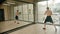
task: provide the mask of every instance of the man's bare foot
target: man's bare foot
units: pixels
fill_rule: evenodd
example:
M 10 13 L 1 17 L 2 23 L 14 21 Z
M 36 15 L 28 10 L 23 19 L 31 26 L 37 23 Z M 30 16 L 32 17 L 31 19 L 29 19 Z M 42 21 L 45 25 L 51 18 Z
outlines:
M 19 24 L 19 22 L 16 23 Z
M 13 22 L 16 23 L 16 21 Z
M 46 30 L 46 28 L 42 28 L 45 30 Z

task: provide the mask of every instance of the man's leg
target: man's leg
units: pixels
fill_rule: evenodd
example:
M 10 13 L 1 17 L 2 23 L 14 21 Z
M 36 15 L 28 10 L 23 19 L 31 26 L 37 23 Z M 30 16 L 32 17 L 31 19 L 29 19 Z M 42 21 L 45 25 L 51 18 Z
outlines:
M 15 23 L 18 21 L 15 19 L 14 22 Z
M 17 16 L 15 16 L 15 20 L 14 23 L 18 22 L 17 21 Z
M 54 23 L 51 24 L 54 26 L 55 30 L 56 33 L 57 31 L 57 29 L 55 25 L 54 24 Z
M 17 24 L 19 24 L 19 20 L 17 20 Z
M 47 16 L 44 22 L 44 28 L 42 29 L 46 30 L 46 23 L 48 18 Z
M 44 28 L 42 29 L 46 30 L 46 23 L 44 23 Z
M 19 24 L 18 19 L 19 21 L 18 16 L 16 16 L 16 20 L 17 24 Z
M 17 15 L 17 24 L 19 24 L 19 19 Z

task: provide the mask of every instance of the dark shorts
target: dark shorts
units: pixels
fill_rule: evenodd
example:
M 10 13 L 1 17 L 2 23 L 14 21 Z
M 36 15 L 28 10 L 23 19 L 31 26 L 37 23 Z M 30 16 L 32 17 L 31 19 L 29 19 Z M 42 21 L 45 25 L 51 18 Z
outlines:
M 15 16 L 15 19 L 18 20 L 18 16 Z
M 51 17 L 52 16 L 47 16 L 44 22 L 44 23 L 48 22 L 53 23 L 53 21 Z

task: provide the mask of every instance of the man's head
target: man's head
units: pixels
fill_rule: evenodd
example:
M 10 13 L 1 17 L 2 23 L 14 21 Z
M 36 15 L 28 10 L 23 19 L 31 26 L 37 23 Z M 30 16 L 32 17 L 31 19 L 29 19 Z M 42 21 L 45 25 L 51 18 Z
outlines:
M 18 9 L 17 12 L 19 11 Z
M 47 7 L 47 10 L 49 10 L 49 7 Z

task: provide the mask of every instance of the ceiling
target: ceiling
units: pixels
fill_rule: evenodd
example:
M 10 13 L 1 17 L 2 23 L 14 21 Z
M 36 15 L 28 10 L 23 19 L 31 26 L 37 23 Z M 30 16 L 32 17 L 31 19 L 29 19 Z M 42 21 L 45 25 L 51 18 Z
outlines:
M 21 2 L 30 3 L 34 3 L 34 1 L 38 2 L 43 1 L 48 1 L 46 0 L 5 0 L 8 2 L 15 2 L 13 1 L 17 2 Z
M 43 1 L 47 1 L 45 0 L 7 0 L 3 2 L 3 4 L 7 5 L 11 5 L 9 4 L 14 5 L 15 5 L 25 3 L 31 3 Z M 16 4 L 14 4 L 14 3 L 15 3 Z

